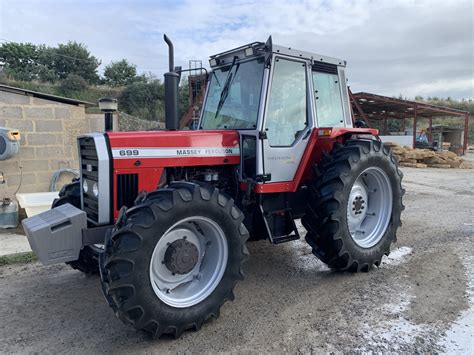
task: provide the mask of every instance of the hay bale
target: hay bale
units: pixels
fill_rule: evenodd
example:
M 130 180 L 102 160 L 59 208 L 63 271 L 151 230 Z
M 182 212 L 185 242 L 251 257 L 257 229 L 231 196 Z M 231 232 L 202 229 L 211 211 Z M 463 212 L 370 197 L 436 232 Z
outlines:
M 411 154 L 416 157 L 415 158 L 415 159 L 420 160 L 432 157 L 433 157 L 437 154 L 433 151 L 424 149 L 414 149 Z
M 427 166 L 433 168 L 435 168 L 448 169 L 452 167 L 448 164 L 428 164 Z
M 474 167 L 474 165 L 472 163 L 466 162 L 465 161 L 461 163 L 459 167 L 461 169 L 473 169 Z
M 411 163 L 403 162 L 399 164 L 403 167 L 422 168 L 426 168 L 429 167 L 425 164 L 419 163 Z
M 449 162 L 450 167 L 453 168 L 459 168 L 462 163 L 461 161 L 451 161 L 453 162 Z
M 435 157 L 431 157 L 424 159 L 424 163 L 429 164 L 445 164 L 446 161 L 440 157 L 436 156 Z
M 383 144 L 390 147 L 392 152 L 395 156 L 401 166 L 419 168 L 431 167 L 436 168 L 461 168 L 465 161 L 452 151 L 438 152 L 426 149 L 413 149 L 408 146 L 401 146 L 395 143 L 388 142 Z
M 405 167 L 409 167 L 416 168 L 417 163 L 408 163 L 402 162 L 401 161 L 400 166 Z
M 419 163 L 417 163 L 416 166 L 416 168 L 427 168 L 428 166 L 427 164 Z

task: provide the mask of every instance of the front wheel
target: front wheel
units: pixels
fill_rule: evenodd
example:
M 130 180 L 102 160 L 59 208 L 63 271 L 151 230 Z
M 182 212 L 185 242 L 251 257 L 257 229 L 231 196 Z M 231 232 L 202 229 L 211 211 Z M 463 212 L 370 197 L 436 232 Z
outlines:
M 178 337 L 187 329 L 199 329 L 205 320 L 219 315 L 219 309 L 226 300 L 234 300 L 233 289 L 237 281 L 243 279 L 242 265 L 248 254 L 245 243 L 249 235 L 242 222 L 244 216 L 234 205 L 233 200 L 210 186 L 191 183 L 174 183 L 170 188 L 159 190 L 149 194 L 136 206 L 128 210 L 106 242 L 105 251 L 100 260 L 102 287 L 106 298 L 118 317 L 124 322 L 133 324 L 135 328 L 150 332 L 154 336 L 169 334 Z
M 371 140 L 350 140 L 344 145 L 337 145 L 319 166 L 319 174 L 312 185 L 310 202 L 302 222 L 307 230 L 306 240 L 312 246 L 314 254 L 333 269 L 353 271 L 367 271 L 374 265 L 380 265 L 382 256 L 389 254 L 391 243 L 395 241 L 397 228 L 401 225 L 400 219 L 403 208 L 402 199 L 404 192 L 401 186 L 402 174 L 398 168 L 397 161 L 389 149 L 379 141 Z

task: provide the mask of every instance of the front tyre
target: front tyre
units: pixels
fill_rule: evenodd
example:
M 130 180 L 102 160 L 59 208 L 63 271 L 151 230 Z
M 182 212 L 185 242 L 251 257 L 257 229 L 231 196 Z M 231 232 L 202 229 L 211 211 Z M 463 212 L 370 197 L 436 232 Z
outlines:
M 245 244 L 249 234 L 242 223 L 244 216 L 234 205 L 234 201 L 211 186 L 191 183 L 174 183 L 169 188 L 158 190 L 149 194 L 119 220 L 113 233 L 106 241 L 105 252 L 100 258 L 102 287 L 107 300 L 117 316 L 123 321 L 157 336 L 168 334 L 178 337 L 187 329 L 200 329 L 204 321 L 212 317 L 218 318 L 220 308 L 224 302 L 234 298 L 233 291 L 236 282 L 243 279 L 242 266 L 248 254 Z
M 383 255 L 389 255 L 391 243 L 395 241 L 397 228 L 401 225 L 400 219 L 403 208 L 402 199 L 404 192 L 401 186 L 402 174 L 398 168 L 397 161 L 389 149 L 378 140 L 349 140 L 345 145 L 336 145 L 329 155 L 320 163 L 318 175 L 312 185 L 310 202 L 306 214 L 301 221 L 308 231 L 306 238 L 316 256 L 331 267 L 338 270 L 346 270 L 354 272 L 367 271 L 374 265 L 379 266 Z

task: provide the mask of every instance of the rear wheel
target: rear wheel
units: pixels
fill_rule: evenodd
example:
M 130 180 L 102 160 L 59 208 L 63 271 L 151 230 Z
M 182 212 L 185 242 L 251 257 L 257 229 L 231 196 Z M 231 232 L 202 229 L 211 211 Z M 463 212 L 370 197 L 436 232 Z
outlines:
M 370 140 L 350 140 L 344 145 L 337 145 L 318 167 L 318 175 L 312 185 L 310 202 L 306 214 L 301 221 L 308 231 L 306 239 L 313 249 L 313 253 L 332 268 L 340 270 L 356 271 L 368 271 L 373 265 L 380 266 L 382 255 L 389 255 L 391 243 L 396 240 L 396 230 L 401 225 L 400 216 L 403 209 L 402 198 L 404 191 L 401 186 L 402 174 L 398 168 L 397 160 L 390 151 L 380 141 Z
M 187 329 L 199 329 L 209 317 L 218 317 L 220 308 L 224 302 L 234 298 L 233 290 L 237 281 L 243 279 L 242 265 L 248 254 L 245 243 L 248 238 L 248 233 L 242 222 L 244 217 L 231 199 L 210 186 L 191 183 L 174 183 L 170 188 L 158 190 L 149 194 L 120 218 L 113 233 L 106 241 L 105 252 L 100 260 L 102 287 L 107 300 L 117 316 L 124 322 L 133 324 L 135 328 L 147 331 L 154 336 L 169 334 L 178 337 Z
M 100 245 L 92 245 L 90 246 L 84 246 L 79 255 L 78 260 L 67 262 L 72 268 L 87 274 L 99 274 L 99 269 L 98 260 L 100 254 L 103 250 Z M 63 186 L 59 193 L 59 197 L 53 201 L 52 208 L 68 203 L 81 210 L 81 189 L 79 181 L 75 181 L 70 184 Z

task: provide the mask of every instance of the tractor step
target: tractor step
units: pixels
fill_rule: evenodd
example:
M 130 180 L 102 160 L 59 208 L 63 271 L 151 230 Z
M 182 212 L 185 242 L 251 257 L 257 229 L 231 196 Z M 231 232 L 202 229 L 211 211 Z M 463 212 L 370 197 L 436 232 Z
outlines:
M 272 241 L 273 244 L 279 244 L 291 241 L 300 239 L 300 238 L 299 234 L 292 234 L 290 235 L 273 238 Z
M 299 239 L 300 237 L 290 208 L 265 213 L 260 206 L 264 218 L 265 224 L 270 241 L 274 244 L 279 244 L 290 241 Z

